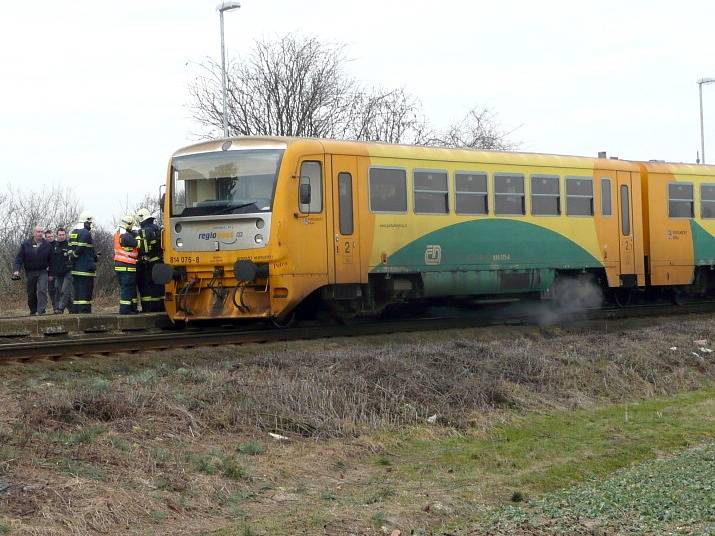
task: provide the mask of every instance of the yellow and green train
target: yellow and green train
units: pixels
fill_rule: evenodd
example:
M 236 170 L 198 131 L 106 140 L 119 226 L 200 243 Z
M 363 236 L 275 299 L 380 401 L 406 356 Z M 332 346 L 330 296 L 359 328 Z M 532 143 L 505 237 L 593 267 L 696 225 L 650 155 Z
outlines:
M 153 271 L 157 282 L 166 283 L 166 309 L 173 320 L 264 318 L 285 321 L 300 307 L 321 308 L 343 314 L 375 313 L 392 304 L 492 300 L 525 296 L 553 297 L 559 281 L 585 277 L 621 301 L 635 291 L 656 289 L 674 294 L 707 292 L 715 285 L 715 167 L 696 165 L 634 162 L 614 159 L 422 147 L 329 140 L 270 137 L 242 137 L 195 144 L 177 151 L 170 161 L 164 205 L 164 263 Z

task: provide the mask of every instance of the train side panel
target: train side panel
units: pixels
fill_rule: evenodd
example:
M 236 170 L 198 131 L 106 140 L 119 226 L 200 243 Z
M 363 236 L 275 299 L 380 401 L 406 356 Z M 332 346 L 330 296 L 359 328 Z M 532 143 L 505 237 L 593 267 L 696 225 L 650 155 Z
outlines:
M 648 192 L 650 237 L 652 254 L 651 267 L 652 274 L 651 279 L 653 285 L 669 285 L 682 286 L 691 285 L 690 290 L 703 294 L 715 286 L 715 178 L 715 170 L 711 167 L 687 165 L 647 164 L 646 169 Z
M 366 268 L 374 275 L 383 274 L 388 286 L 394 277 L 404 285 L 411 279 L 405 274 L 418 274 L 426 297 L 468 294 L 485 294 L 543 292 L 549 289 L 557 272 L 577 273 L 581 271 L 604 269 L 610 287 L 644 285 L 643 247 L 639 180 L 631 181 L 631 172 L 638 169 L 624 162 L 628 185 L 629 248 L 630 262 L 626 272 L 622 271 L 619 223 L 618 171 L 611 171 L 609 215 L 603 216 L 600 179 L 610 176 L 602 170 L 577 167 L 556 167 L 523 162 L 517 164 L 429 161 L 430 168 L 448 171 L 451 209 L 448 214 L 430 215 L 414 214 L 415 193 L 412 171 L 425 167 L 425 162 L 402 158 L 391 158 L 384 154 L 369 160 L 372 168 L 405 169 L 407 176 L 407 210 L 402 213 L 377 213 L 372 229 L 365 229 L 374 237 Z M 481 215 L 462 215 L 454 213 L 455 199 L 454 175 L 458 172 L 484 173 L 488 176 L 489 213 Z M 523 175 L 523 191 L 526 214 L 505 216 L 495 214 L 495 176 L 507 173 Z M 532 214 L 531 176 L 558 176 L 562 202 L 561 215 L 537 216 Z M 566 177 L 592 179 L 594 215 L 567 215 Z M 369 206 L 369 192 L 365 192 L 364 201 Z

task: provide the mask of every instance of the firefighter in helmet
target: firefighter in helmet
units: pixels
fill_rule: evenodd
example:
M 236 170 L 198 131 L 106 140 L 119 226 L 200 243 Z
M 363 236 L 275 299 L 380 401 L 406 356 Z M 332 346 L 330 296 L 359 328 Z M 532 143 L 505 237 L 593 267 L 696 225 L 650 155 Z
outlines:
M 161 232 L 149 210 L 145 208 L 137 210 L 136 219 L 140 226 L 139 232 L 140 248 L 140 258 L 138 268 L 138 283 L 142 312 L 159 312 L 164 311 L 164 286 L 154 283 L 152 277 L 152 270 L 155 265 L 162 262 L 162 253 L 160 241 L 161 237 Z
M 93 225 L 93 217 L 90 213 L 84 212 L 80 215 L 80 220 L 71 232 L 68 246 L 73 288 L 73 298 L 72 313 L 91 313 L 93 296 L 94 280 L 96 275 L 97 257 L 94 247 L 91 230 Z
M 136 292 L 137 282 L 137 266 L 139 255 L 139 242 L 135 233 L 132 229 L 134 225 L 134 216 L 126 215 L 121 218 L 117 231 L 114 236 L 114 267 L 120 289 L 119 314 L 132 314 L 136 312 L 137 306 L 137 296 Z

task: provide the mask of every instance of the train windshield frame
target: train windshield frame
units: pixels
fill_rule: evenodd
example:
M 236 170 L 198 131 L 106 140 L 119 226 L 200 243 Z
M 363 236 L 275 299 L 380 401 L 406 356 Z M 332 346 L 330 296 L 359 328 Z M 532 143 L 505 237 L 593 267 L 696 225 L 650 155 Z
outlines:
M 174 157 L 171 168 L 171 217 L 226 215 L 271 212 L 276 188 L 276 184 L 284 149 L 242 149 L 242 150 L 210 152 Z

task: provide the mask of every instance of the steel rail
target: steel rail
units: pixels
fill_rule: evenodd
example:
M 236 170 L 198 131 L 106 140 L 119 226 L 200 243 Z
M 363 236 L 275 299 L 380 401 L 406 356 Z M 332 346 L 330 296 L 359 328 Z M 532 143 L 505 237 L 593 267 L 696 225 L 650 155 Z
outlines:
M 538 307 L 531 311 L 511 314 L 507 311 L 473 312 L 459 316 L 444 316 L 360 322 L 350 325 L 302 325 L 290 328 L 242 329 L 230 328 L 156 332 L 64 338 L 56 337 L 46 337 L 40 340 L 23 341 L 0 344 L 0 362 L 61 358 L 71 356 L 102 355 L 182 348 L 285 341 L 386 334 L 405 332 L 471 328 L 500 325 L 531 325 L 537 327 L 559 326 L 576 328 L 599 327 L 597 322 L 603 322 L 604 327 L 610 326 L 622 319 L 704 314 L 715 312 L 715 302 L 700 302 L 686 305 L 667 305 L 659 304 L 637 305 L 624 308 L 593 309 L 577 312 L 561 311 Z M 564 316 L 548 323 L 538 322 L 541 317 L 555 315 Z

